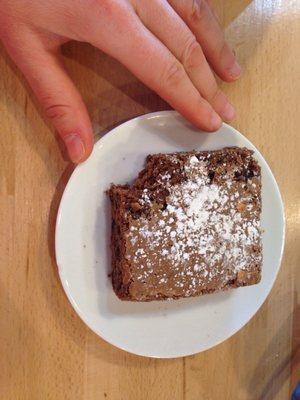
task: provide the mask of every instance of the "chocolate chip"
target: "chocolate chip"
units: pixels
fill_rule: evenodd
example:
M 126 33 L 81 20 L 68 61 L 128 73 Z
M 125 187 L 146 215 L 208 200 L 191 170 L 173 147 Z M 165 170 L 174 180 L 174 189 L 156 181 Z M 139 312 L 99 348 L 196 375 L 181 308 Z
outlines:
M 239 181 L 243 181 L 245 180 L 245 176 L 243 175 L 241 171 L 236 171 L 234 175 L 236 180 Z
M 227 284 L 230 285 L 234 285 L 236 283 L 236 279 L 232 279 L 228 281 Z
M 245 175 L 247 179 L 249 179 L 253 177 L 254 175 L 254 174 L 253 170 L 247 170 Z
M 210 178 L 210 183 L 212 183 L 214 179 L 215 175 L 215 172 L 213 171 L 209 171 L 208 174 L 209 180 Z

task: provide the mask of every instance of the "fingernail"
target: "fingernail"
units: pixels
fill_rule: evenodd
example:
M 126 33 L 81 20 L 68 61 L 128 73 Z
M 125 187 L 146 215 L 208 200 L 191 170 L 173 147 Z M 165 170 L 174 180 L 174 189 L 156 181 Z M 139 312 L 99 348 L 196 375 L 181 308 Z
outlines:
M 232 105 L 228 102 L 225 107 L 221 114 L 222 117 L 224 121 L 230 122 L 231 121 L 235 118 L 235 111 Z
M 64 137 L 64 141 L 68 151 L 69 156 L 71 160 L 72 161 L 76 163 L 78 162 L 84 157 L 85 151 L 84 145 L 79 135 L 75 133 L 73 133 Z
M 211 122 L 210 120 L 211 124 L 211 129 L 214 130 L 218 130 L 221 124 L 222 124 L 222 120 L 221 119 L 218 115 L 219 114 L 213 113 L 212 112 Z
M 229 74 L 230 74 L 232 78 L 238 78 L 240 76 L 241 72 L 241 68 L 237 61 L 235 61 L 233 65 L 229 68 Z

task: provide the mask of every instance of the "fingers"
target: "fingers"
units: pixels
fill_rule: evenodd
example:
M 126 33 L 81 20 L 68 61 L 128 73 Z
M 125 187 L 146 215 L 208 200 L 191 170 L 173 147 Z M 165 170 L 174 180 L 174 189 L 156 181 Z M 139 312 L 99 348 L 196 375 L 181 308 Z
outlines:
M 57 54 L 46 50 L 41 43 L 34 36 L 25 34 L 24 42 L 19 39 L 14 41 L 13 47 L 10 43 L 5 43 L 8 51 L 25 76 L 37 97 L 46 115 L 52 123 L 65 144 L 70 158 L 73 162 L 78 163 L 83 161 L 87 158 L 91 151 L 93 146 L 93 132 L 88 114 L 80 95 L 64 69 L 60 60 Z
M 219 16 L 216 11 L 213 3 L 213 0 L 206 0 L 206 1 L 212 12 L 218 23 L 220 24 L 220 20 Z
M 159 0 L 153 0 L 150 2 L 147 0 L 140 0 L 138 3 L 137 12 L 142 21 L 154 34 L 159 39 L 162 41 L 181 63 L 193 84 L 200 93 L 213 107 L 223 120 L 230 121 L 235 117 L 235 112 L 225 95 L 218 87 L 215 78 L 198 42 L 190 30 L 184 22 L 167 2 L 163 2 Z M 164 24 L 160 24 L 163 19 Z
M 234 54 L 225 40 L 224 35 L 215 16 L 211 8 L 205 0 L 188 0 L 184 1 L 178 0 L 169 0 L 169 3 L 173 6 L 175 10 L 187 24 L 196 37 L 202 48 L 206 57 L 213 68 L 220 78 L 226 81 L 232 81 L 240 77 L 241 69 L 235 58 Z
M 200 128 L 209 131 L 213 131 L 219 128 L 222 122 L 220 118 L 210 105 L 200 94 L 191 81 L 186 72 L 181 64 L 173 55 L 141 22 L 133 10 L 128 12 L 129 16 L 122 8 L 122 17 L 119 21 L 118 27 L 111 32 L 109 30 L 112 26 L 104 32 L 99 26 L 99 32 L 95 31 L 89 41 L 93 44 L 105 51 L 117 59 L 122 63 L 142 81 L 148 86 L 154 90 L 172 106 L 194 124 Z M 119 10 L 114 10 L 115 14 Z

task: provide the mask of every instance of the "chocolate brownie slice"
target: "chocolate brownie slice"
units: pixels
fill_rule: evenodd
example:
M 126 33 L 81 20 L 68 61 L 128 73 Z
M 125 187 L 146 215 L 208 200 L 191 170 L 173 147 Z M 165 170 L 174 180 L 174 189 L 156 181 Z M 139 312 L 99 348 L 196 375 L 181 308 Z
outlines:
M 146 166 L 132 185 L 112 185 L 109 191 L 112 208 L 112 283 L 116 294 L 121 300 L 145 301 L 196 296 L 235 287 L 256 284 L 261 279 L 262 251 L 260 227 L 261 201 L 261 175 L 260 168 L 251 151 L 245 148 L 230 147 L 215 151 L 198 151 L 168 154 L 149 155 L 146 160 Z

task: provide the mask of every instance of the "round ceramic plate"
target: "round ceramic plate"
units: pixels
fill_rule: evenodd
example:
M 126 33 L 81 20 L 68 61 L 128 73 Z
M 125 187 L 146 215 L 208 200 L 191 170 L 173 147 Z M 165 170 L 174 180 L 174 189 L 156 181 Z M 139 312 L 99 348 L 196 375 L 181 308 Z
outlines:
M 271 290 L 280 266 L 284 242 L 284 213 L 280 192 L 270 169 L 261 154 L 245 137 L 225 123 L 217 133 L 202 133 L 189 124 L 173 110 L 145 115 L 129 121 L 115 128 L 97 142 L 90 158 L 84 163 L 76 168 L 69 181 L 62 198 L 58 214 L 56 229 L 56 258 L 63 287 L 76 312 L 93 331 L 108 342 L 122 349 L 139 355 L 164 358 L 186 356 L 208 349 L 228 338 L 244 326 L 260 307 Z M 190 299 L 142 303 L 122 302 L 114 294 L 109 276 L 110 268 L 110 225 L 111 221 L 109 201 L 106 191 L 112 182 L 118 184 L 131 182 L 143 167 L 145 158 L 149 153 L 218 149 L 227 146 L 245 146 L 253 150 L 262 169 L 263 207 L 262 215 L 263 239 L 263 269 L 261 282 L 256 285 Z

